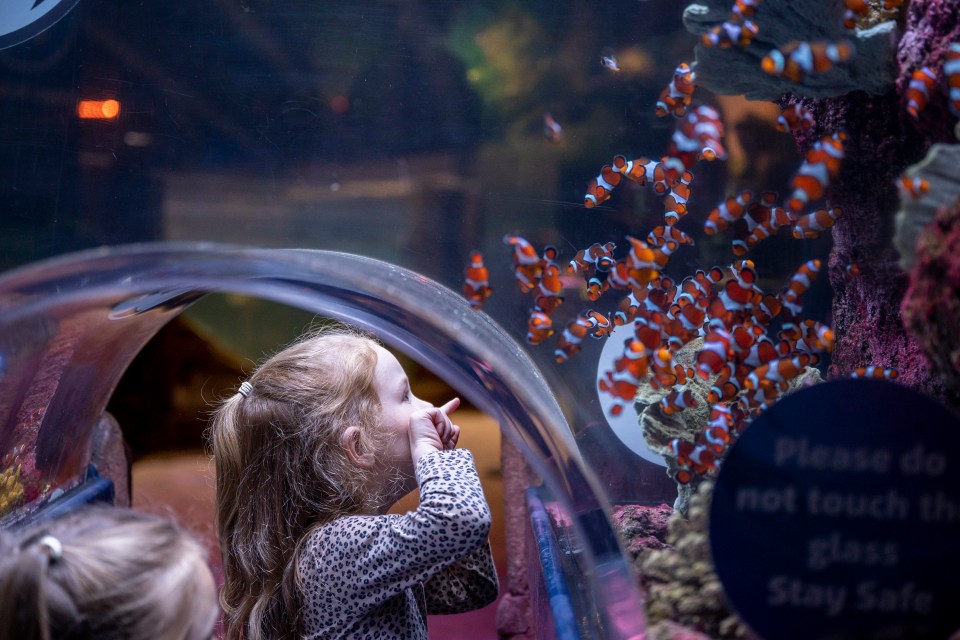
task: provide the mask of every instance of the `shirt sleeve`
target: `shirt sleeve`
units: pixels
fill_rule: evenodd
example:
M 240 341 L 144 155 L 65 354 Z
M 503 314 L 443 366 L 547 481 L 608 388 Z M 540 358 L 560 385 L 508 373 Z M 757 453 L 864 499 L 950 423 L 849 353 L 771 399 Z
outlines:
M 424 586 L 425 598 L 429 614 L 455 614 L 473 610 L 489 605 L 496 600 L 499 588 L 498 580 L 489 541 L 468 556 L 448 566 L 428 580 Z
M 488 544 L 491 517 L 471 452 L 461 449 L 431 453 L 420 458 L 416 466 L 416 474 L 420 490 L 420 503 L 417 509 L 402 515 L 392 514 L 377 516 L 346 516 L 318 529 L 304 545 L 299 564 L 302 587 L 307 599 L 306 606 L 335 606 L 342 614 L 361 615 L 412 586 L 425 582 L 451 565 L 467 558 Z M 325 602 L 310 602 L 311 596 Z

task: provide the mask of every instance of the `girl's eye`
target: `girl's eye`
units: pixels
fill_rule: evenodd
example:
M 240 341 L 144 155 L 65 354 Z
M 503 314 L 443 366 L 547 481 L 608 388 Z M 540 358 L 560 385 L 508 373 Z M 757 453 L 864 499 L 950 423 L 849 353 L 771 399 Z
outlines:
M 410 392 L 409 388 L 408 388 L 404 390 L 404 391 L 402 399 L 403 402 L 407 402 L 410 398 Z

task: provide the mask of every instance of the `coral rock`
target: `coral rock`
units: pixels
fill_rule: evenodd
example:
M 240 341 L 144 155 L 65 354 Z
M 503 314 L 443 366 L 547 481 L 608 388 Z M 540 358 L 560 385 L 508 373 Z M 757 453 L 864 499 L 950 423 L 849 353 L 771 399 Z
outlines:
M 895 79 L 896 23 L 890 20 L 876 24 L 866 29 L 847 30 L 842 26 L 844 6 L 840 0 L 764 0 L 752 20 L 758 25 L 759 31 L 749 46 L 722 48 L 696 45 L 696 72 L 697 84 L 715 93 L 727 95 L 743 95 L 750 100 L 774 100 L 787 93 L 819 98 L 840 96 L 855 90 L 861 90 L 873 95 L 882 95 L 892 88 Z M 763 72 L 760 61 L 773 49 L 779 48 L 794 40 L 835 42 L 845 39 L 853 43 L 855 53 L 851 60 L 834 65 L 829 71 L 804 78 L 798 83 Z M 688 31 L 701 36 L 730 18 L 732 2 L 728 0 L 705 0 L 688 6 L 683 15 L 684 23 Z
M 924 178 L 929 184 L 929 190 L 921 196 L 915 198 L 901 190 L 900 199 L 900 208 L 896 215 L 896 233 L 894 241 L 900 256 L 900 267 L 907 271 L 913 268 L 915 261 L 915 246 L 919 232 L 934 220 L 939 209 L 954 206 L 960 195 L 960 177 L 957 173 L 957 168 L 960 164 L 960 145 L 939 143 L 933 145 L 924 159 L 920 162 L 909 167 L 903 174 L 909 178 Z

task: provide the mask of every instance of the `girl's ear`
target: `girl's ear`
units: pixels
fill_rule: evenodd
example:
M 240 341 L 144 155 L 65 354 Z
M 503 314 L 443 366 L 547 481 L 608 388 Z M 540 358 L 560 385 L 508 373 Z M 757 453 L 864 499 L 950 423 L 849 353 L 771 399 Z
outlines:
M 344 431 L 341 437 L 341 444 L 352 462 L 358 466 L 366 468 L 373 468 L 375 461 L 375 457 L 373 451 L 364 451 L 361 442 L 361 429 L 357 426 L 349 426 Z

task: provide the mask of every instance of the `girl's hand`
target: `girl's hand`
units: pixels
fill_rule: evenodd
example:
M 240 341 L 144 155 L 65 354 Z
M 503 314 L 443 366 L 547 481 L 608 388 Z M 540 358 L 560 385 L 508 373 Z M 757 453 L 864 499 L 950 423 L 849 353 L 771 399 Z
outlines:
M 442 406 L 416 411 L 410 416 L 410 425 L 409 434 L 412 458 L 415 465 L 421 456 L 436 451 L 448 450 L 455 448 L 459 437 L 460 428 L 451 422 L 449 415 L 461 404 L 457 397 Z

